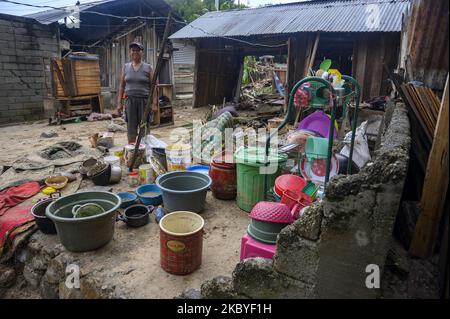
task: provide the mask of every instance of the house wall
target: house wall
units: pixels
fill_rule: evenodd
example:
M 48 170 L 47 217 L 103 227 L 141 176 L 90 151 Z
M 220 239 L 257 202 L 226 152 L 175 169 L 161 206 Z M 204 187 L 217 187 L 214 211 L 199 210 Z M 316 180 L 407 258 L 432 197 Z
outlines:
M 44 117 L 44 99 L 51 95 L 50 58 L 59 56 L 58 31 L 52 26 L 41 25 L 30 19 L 0 15 L 0 125 L 11 123 L 40 119 Z
M 275 42 L 288 44 L 284 47 L 280 48 L 257 47 L 247 46 L 233 42 L 226 43 L 221 39 L 198 40 L 196 47 L 196 68 L 194 74 L 194 107 L 212 104 L 222 103 L 224 97 L 229 101 L 233 98 L 239 78 L 239 73 L 243 57 L 247 55 L 288 54 L 287 92 L 290 92 L 296 83 L 308 74 L 308 67 L 311 57 L 316 37 L 316 33 L 303 33 L 295 35 L 280 35 L 276 37 L 268 37 L 264 39 L 255 38 L 250 41 L 269 44 Z M 383 65 L 392 70 L 396 68 L 398 62 L 400 46 L 400 33 L 354 33 L 350 35 L 354 42 L 352 65 L 352 75 L 362 85 L 362 100 L 367 100 L 372 97 L 384 95 L 388 95 L 391 87 L 388 78 L 388 74 Z M 335 37 L 346 35 L 348 38 L 349 34 L 337 33 Z M 336 40 L 334 45 L 338 47 L 340 41 Z
M 426 86 L 439 91 L 443 91 L 448 72 L 449 64 L 449 47 L 448 43 L 449 35 L 449 0 L 443 0 L 428 1 L 424 0 L 413 0 L 410 10 L 404 19 L 402 37 L 402 53 L 400 63 L 400 67 L 406 69 L 406 73 L 408 80 L 416 80 L 424 82 Z

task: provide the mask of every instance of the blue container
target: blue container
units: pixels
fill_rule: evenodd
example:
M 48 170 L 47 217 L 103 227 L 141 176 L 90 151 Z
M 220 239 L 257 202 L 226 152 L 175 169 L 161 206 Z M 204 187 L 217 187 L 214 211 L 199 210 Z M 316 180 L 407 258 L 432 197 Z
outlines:
M 121 208 L 126 208 L 136 203 L 137 197 L 137 195 L 133 193 L 129 192 L 120 192 L 116 194 L 120 197 L 121 201 L 120 209 Z
M 159 205 L 163 202 L 161 189 L 156 185 L 154 184 L 146 184 L 140 186 L 136 189 L 136 193 L 138 196 L 141 202 L 146 205 Z M 148 192 L 156 193 L 158 195 L 151 196 L 147 195 L 143 195 Z
M 197 172 L 202 173 L 206 175 L 209 175 L 209 166 L 197 165 L 193 166 L 192 166 L 186 170 L 193 172 Z

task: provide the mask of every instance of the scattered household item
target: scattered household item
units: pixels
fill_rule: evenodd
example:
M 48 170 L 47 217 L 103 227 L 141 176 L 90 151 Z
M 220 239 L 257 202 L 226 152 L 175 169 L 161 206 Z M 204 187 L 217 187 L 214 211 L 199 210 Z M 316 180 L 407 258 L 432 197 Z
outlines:
M 96 185 L 101 186 L 105 186 L 109 185 L 109 183 L 111 176 L 111 165 L 106 163 L 98 163 L 98 164 L 94 166 L 88 171 L 87 176 L 92 179 L 93 183 Z
M 187 170 L 189 171 L 202 173 L 208 175 L 209 175 L 209 166 L 203 165 L 196 165 L 189 167 Z
M 165 211 L 163 207 L 159 206 L 155 211 L 155 219 L 156 223 L 159 223 L 162 218 L 163 216 L 164 218 L 165 212 Z
M 112 183 L 119 183 L 121 180 L 122 174 L 122 170 L 120 166 L 112 165 L 111 166 L 111 173 L 109 182 Z
M 45 234 L 56 234 L 56 230 L 54 222 L 45 215 L 45 211 L 48 205 L 54 201 L 56 199 L 50 198 L 45 198 L 45 199 L 38 201 L 31 209 L 31 213 L 33 216 L 40 231 Z
M 349 159 L 347 156 L 337 153 L 335 155 L 339 163 L 339 174 L 347 174 L 347 167 Z M 350 173 L 351 174 L 357 174 L 360 170 L 359 168 L 353 160 L 352 161 Z
M 233 161 L 233 156 L 232 151 L 228 153 L 224 152 L 217 155 L 212 158 L 209 170 L 209 175 L 211 178 L 212 182 L 210 187 L 213 195 L 216 199 L 228 200 L 235 199 L 237 191 L 236 169 L 236 165 Z
M 120 157 L 113 155 L 109 155 L 111 156 L 105 156 L 104 159 L 105 162 L 108 163 L 113 166 L 120 166 Z
M 284 120 L 284 119 L 276 117 L 268 120 L 268 125 L 269 129 L 277 129 L 281 124 Z M 288 127 L 286 126 L 280 131 L 278 131 L 278 134 L 284 134 L 288 132 Z
M 133 143 L 134 144 L 129 144 L 125 146 L 124 154 L 125 164 L 128 168 L 130 168 L 132 160 L 133 160 L 133 156 L 135 149 L 135 144 Z M 145 149 L 145 145 L 141 143 L 138 148 L 138 153 L 134 164 L 133 169 L 137 169 L 140 165 L 144 164 L 145 160 L 145 154 L 146 156 Z
M 104 133 L 100 133 L 97 140 L 97 143 L 95 147 L 100 146 L 102 146 L 108 148 L 108 149 L 113 147 L 114 145 L 114 133 L 110 132 L 102 132 Z
M 253 238 L 258 241 L 269 244 L 275 244 L 277 236 L 282 229 L 293 222 L 294 219 L 289 208 L 285 204 L 273 202 L 258 202 L 253 208 L 250 214 L 251 222 L 247 230 L 248 234 Z
M 50 195 L 58 191 L 55 188 L 51 187 L 46 187 L 42 189 L 42 193 L 46 195 Z
M 167 166 L 167 170 L 169 171 L 185 170 L 191 166 L 191 146 L 188 144 L 174 144 L 167 146 L 166 151 Z
M 148 206 L 140 204 L 129 206 L 129 207 L 125 209 L 124 213 L 117 216 L 117 219 L 124 222 L 131 227 L 140 227 L 145 225 L 149 223 L 150 219 L 149 218 L 150 213 L 154 210 L 154 206 Z
M 92 158 L 85 160 L 80 166 L 79 171 L 82 175 L 86 175 L 87 173 L 93 166 L 97 165 L 98 161 L 98 160 L 94 158 Z
M 307 180 L 314 182 L 314 183 L 323 185 L 325 183 L 327 160 L 326 158 L 314 159 L 310 161 L 305 157 L 301 160 L 300 167 L 300 171 L 303 177 Z M 330 179 L 335 176 L 339 174 L 339 163 L 334 153 L 331 158 L 330 167 Z
M 284 154 L 278 154 L 274 152 L 270 152 L 267 160 L 269 165 L 264 168 L 265 148 L 242 148 L 235 153 L 235 157 L 237 165 L 236 174 L 237 172 L 237 205 L 245 211 L 250 212 L 254 205 L 258 202 L 264 200 L 264 175 L 267 175 L 268 185 L 268 189 L 272 188 L 275 182 L 275 178 L 281 173 L 281 169 L 286 163 L 288 157 Z
M 238 117 L 239 115 L 239 114 L 236 110 L 235 106 L 225 106 L 217 111 L 212 115 L 211 120 L 213 120 L 217 118 L 221 115 L 225 113 L 225 112 L 229 112 L 233 117 Z
M 50 204 L 46 209 L 46 216 L 54 221 L 61 244 L 70 251 L 77 252 L 82 252 L 97 249 L 108 243 L 113 237 L 116 218 L 116 213 L 121 203 L 120 197 L 115 194 L 107 192 L 97 192 L 89 191 L 87 192 L 80 192 L 60 198 Z M 77 218 L 73 218 L 72 208 L 76 205 L 83 205 L 88 203 L 95 203 L 102 207 L 104 212 L 94 216 Z
M 303 129 L 316 132 L 320 134 L 321 136 L 329 138 L 329 133 L 330 119 L 328 115 L 324 112 L 320 110 L 313 113 L 304 118 L 298 125 L 298 129 Z M 337 138 L 337 130 L 335 126 L 334 131 L 334 137 Z
M 247 234 L 245 234 L 241 239 L 240 262 L 247 258 L 261 257 L 262 258 L 272 259 L 275 254 L 277 245 L 273 244 L 268 244 L 260 242 L 254 239 Z
M 56 132 L 52 130 L 47 132 L 42 132 L 40 136 L 42 138 L 47 138 L 58 137 L 58 136 L 57 132 Z
M 187 211 L 177 211 L 166 215 L 161 219 L 159 224 L 160 228 L 160 262 L 161 266 L 166 272 L 178 275 L 185 275 L 191 273 L 200 267 L 202 260 L 203 234 L 204 220 L 200 215 Z
M 163 199 L 161 190 L 157 185 L 153 184 L 147 184 L 139 186 L 136 190 L 136 193 L 138 196 L 141 202 L 146 205 L 157 205 L 161 204 Z
M 151 164 L 143 164 L 139 166 L 139 173 L 140 183 L 143 184 L 149 184 L 154 183 L 155 179 L 155 174 L 154 172 Z
M 129 172 L 128 175 L 128 185 L 131 187 L 136 187 L 140 185 L 140 182 L 138 172 Z
M 152 148 L 152 154 L 157 161 L 163 166 L 166 171 L 167 171 L 167 161 L 165 148 Z
M 137 198 L 137 196 L 135 193 L 127 192 L 120 192 L 116 194 L 120 197 L 121 201 L 120 209 L 121 208 L 126 208 L 132 205 L 136 202 Z
M 361 169 L 367 162 L 371 160 L 371 156 L 366 135 L 366 131 L 368 123 L 368 121 L 365 121 L 360 124 L 360 126 L 356 128 L 353 153 L 352 159 L 355 164 Z M 340 152 L 343 156 L 349 157 L 352 134 L 352 130 L 346 134 L 346 135 L 343 141 L 344 146 Z
M 45 184 L 49 187 L 51 187 L 57 190 L 60 189 L 64 188 L 67 184 L 68 182 L 68 178 L 64 176 L 59 175 L 57 176 L 50 176 L 45 179 Z
M 61 175 L 66 177 L 68 178 L 68 182 L 70 183 L 76 180 L 77 178 L 75 174 L 68 172 L 64 172 L 62 173 L 61 174 Z
M 16 201 L 14 207 L 7 208 L 7 210 L 2 214 L 0 214 L 0 262 L 2 263 L 12 258 L 17 247 L 14 245 L 16 236 L 31 230 L 30 236 L 33 232 L 31 228 L 35 226 L 35 220 L 30 211 L 32 207 L 31 205 L 18 205 Z
M 86 203 L 88 204 L 80 205 L 76 205 L 72 207 L 72 213 L 74 218 L 80 218 L 89 217 L 97 215 L 104 213 L 104 211 L 103 207 L 95 203 Z
M 180 171 L 176 171 L 174 172 L 169 172 L 160 176 L 156 180 L 156 184 L 161 190 L 165 209 L 169 212 L 177 211 L 185 209 L 195 213 L 201 212 L 204 207 L 207 191 L 211 184 L 211 178 L 207 175 L 198 172 Z
M 328 138 L 324 138 L 311 136 L 308 136 L 306 142 L 305 147 L 305 151 L 306 157 L 310 160 L 320 158 L 326 158 L 328 154 L 328 148 L 329 142 Z

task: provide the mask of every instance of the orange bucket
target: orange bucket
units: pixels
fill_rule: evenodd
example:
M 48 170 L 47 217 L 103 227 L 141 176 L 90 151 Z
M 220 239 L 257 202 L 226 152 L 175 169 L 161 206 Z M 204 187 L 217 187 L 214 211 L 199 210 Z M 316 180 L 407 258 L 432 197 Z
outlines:
M 203 233 L 204 220 L 200 215 L 186 211 L 177 211 L 166 215 L 159 221 L 160 229 L 160 260 L 161 266 L 166 272 L 178 275 L 185 275 L 191 273 L 200 267 L 202 259 Z

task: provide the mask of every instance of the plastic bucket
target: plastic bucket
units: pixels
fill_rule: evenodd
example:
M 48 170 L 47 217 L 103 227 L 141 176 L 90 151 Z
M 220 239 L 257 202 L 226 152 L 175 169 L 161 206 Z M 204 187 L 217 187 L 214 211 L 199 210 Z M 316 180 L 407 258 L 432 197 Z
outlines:
M 164 216 L 160 221 L 160 263 L 162 268 L 169 273 L 179 275 L 185 275 L 191 273 L 200 267 L 202 260 L 203 234 L 204 220 L 200 215 L 186 211 L 177 211 Z
M 260 171 L 260 167 L 264 167 L 264 155 L 265 149 L 260 149 L 256 153 L 254 149 L 243 149 L 235 153 L 237 165 L 236 175 L 237 177 L 237 203 L 238 207 L 245 211 L 250 212 L 254 205 L 259 202 L 264 200 L 264 176 Z M 282 169 L 285 165 L 287 160 L 287 156 L 282 154 L 271 154 L 268 159 L 270 166 L 275 165 L 275 171 L 267 174 L 267 191 L 273 188 L 276 179 L 281 173 Z
M 172 171 L 185 170 L 191 166 L 191 146 L 187 144 L 173 144 L 168 146 L 167 146 L 166 150 L 167 170 Z
M 140 183 L 143 184 L 150 184 L 154 183 L 155 179 L 155 174 L 151 165 L 149 164 L 144 164 L 139 166 L 139 175 Z

